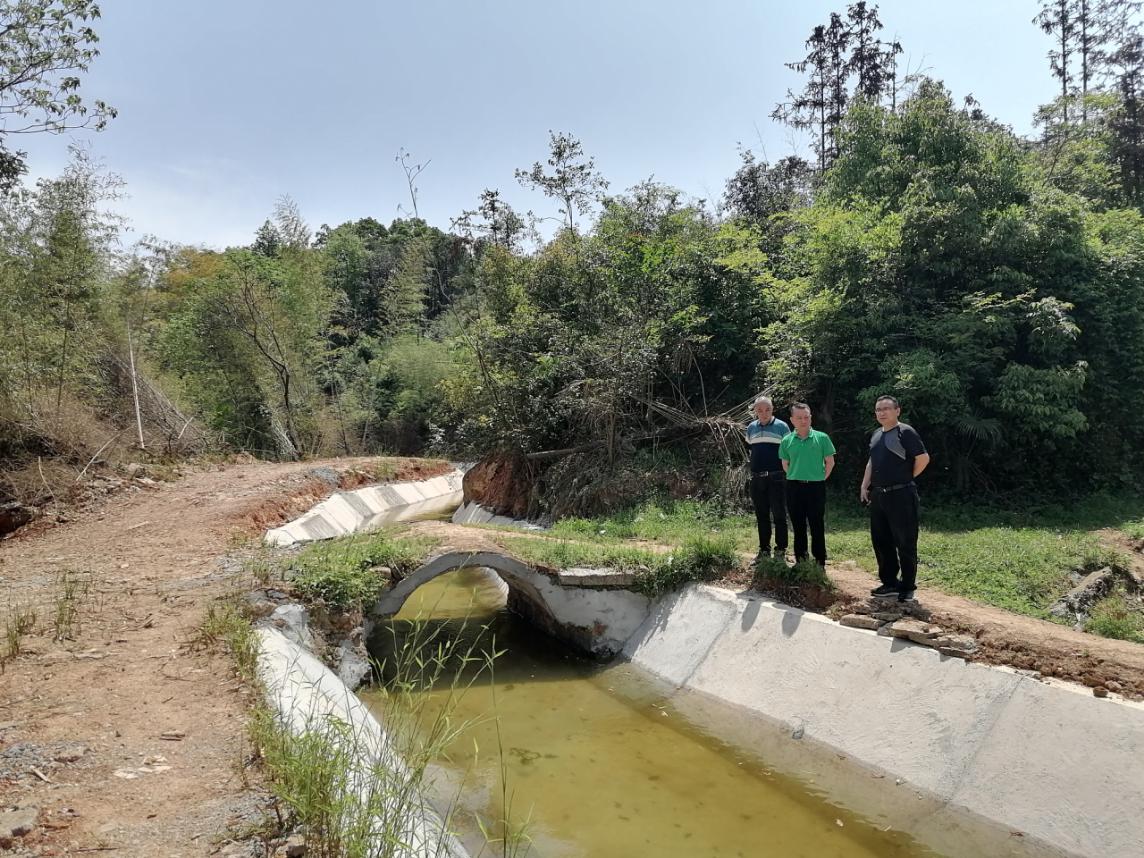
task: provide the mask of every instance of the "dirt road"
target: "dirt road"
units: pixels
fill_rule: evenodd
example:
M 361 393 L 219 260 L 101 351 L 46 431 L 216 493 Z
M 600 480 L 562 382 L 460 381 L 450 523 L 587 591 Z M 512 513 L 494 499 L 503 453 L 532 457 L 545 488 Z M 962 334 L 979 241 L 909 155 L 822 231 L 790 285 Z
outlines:
M 244 737 L 245 691 L 233 676 L 229 658 L 191 646 L 210 600 L 240 585 L 238 570 L 222 562 L 235 543 L 235 526 L 249 529 L 294 506 L 311 504 L 316 487 L 307 474 L 321 464 L 245 464 L 194 473 L 177 482 L 136 488 L 135 494 L 115 496 L 102 508 L 41 533 L 0 542 L 0 614 L 33 607 L 36 629 L 22 639 L 23 652 L 0 674 L 0 811 L 13 806 L 38 807 L 38 830 L 18 841 L 23 854 L 52 855 L 85 854 L 172 858 L 213 854 L 229 831 L 240 832 L 260 822 L 263 803 L 260 790 L 248 788 Z M 54 642 L 57 612 L 69 604 L 60 579 L 66 570 L 91 589 L 73 600 L 79 609 L 71 640 Z M 355 465 L 355 460 L 338 460 L 338 469 Z

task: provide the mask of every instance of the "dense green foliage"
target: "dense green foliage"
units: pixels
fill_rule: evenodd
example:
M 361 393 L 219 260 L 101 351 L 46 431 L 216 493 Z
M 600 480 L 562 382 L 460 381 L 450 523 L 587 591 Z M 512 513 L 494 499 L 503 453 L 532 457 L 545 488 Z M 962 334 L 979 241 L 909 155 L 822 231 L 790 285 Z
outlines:
M 959 106 L 938 81 L 897 76 L 897 44 L 882 42 L 877 7 L 857 2 L 811 34 L 809 60 L 792 65 L 810 77 L 792 123 L 828 96 L 829 128 L 818 127 L 819 170 L 797 157 L 768 164 L 747 151 L 718 208 L 651 180 L 615 195 L 574 136 L 552 132 L 548 156 L 516 174 L 559 211 L 561 226 L 547 239 L 490 189 L 445 232 L 415 217 L 385 225 L 370 217 L 312 231 L 287 197 L 244 246 L 219 251 L 155 246 L 117 253 L 115 225 L 98 213 L 115 184 L 81 160 L 62 178 L 4 196 L 0 318 L 13 335 L 0 342 L 0 406 L 6 455 L 60 446 L 62 416 L 77 400 L 121 438 L 173 450 L 187 440 L 274 457 L 387 450 L 478 457 L 496 449 L 527 457 L 536 476 L 535 511 L 578 512 L 614 507 L 651 491 L 738 493 L 730 468 L 743 461 L 735 425 L 753 394 L 769 391 L 780 405 L 804 398 L 838 446 L 841 482 L 860 473 L 876 393 L 896 393 L 935 456 L 926 482 L 949 491 L 1004 494 L 1012 499 L 1134 484 L 1144 473 L 1144 196 L 1144 112 L 1139 103 L 1144 55 L 1134 26 L 1101 27 L 1096 41 L 1070 42 L 1076 29 L 1048 18 L 1048 32 L 1061 34 L 1062 96 L 1039 112 L 1040 139 L 1020 139 L 971 101 Z M 73 457 L 80 462 L 99 445 L 92 438 Z M 76 21 L 95 7 L 74 2 Z

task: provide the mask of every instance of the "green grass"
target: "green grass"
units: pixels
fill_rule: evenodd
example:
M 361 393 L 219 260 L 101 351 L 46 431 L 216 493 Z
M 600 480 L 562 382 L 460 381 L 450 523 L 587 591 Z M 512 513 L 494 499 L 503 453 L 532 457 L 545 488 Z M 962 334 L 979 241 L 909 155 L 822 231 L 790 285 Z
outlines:
M 322 600 L 329 607 L 341 610 L 359 608 L 377 599 L 390 583 L 390 578 L 378 570 L 385 566 L 399 579 L 415 569 L 437 542 L 428 538 L 398 537 L 389 532 L 377 532 L 310 544 L 296 556 L 286 560 L 283 566 L 284 577 L 289 578 L 300 596 L 308 601 Z
M 1144 643 L 1144 615 L 1138 606 L 1134 607 L 1124 591 L 1119 588 L 1094 605 L 1089 619 L 1084 630 L 1104 637 Z
M 919 577 L 921 584 L 1030 616 L 1047 618 L 1047 608 L 1072 586 L 1070 571 L 1095 569 L 1116 559 L 1090 531 L 1103 527 L 1127 528 L 1141 510 L 1140 501 L 1099 495 L 1074 504 L 1005 511 L 977 506 L 927 506 L 923 501 Z M 531 549 L 537 556 L 525 557 L 554 565 L 599 565 L 650 564 L 646 552 L 631 555 L 633 539 L 678 546 L 697 536 L 723 540 L 739 551 L 753 554 L 758 548 L 753 515 L 720 515 L 716 506 L 694 501 L 648 503 L 610 516 L 594 519 L 566 519 L 555 524 L 551 535 L 586 544 L 563 543 Z M 828 502 L 827 547 L 834 561 L 851 561 L 872 572 L 876 566 L 870 545 L 867 512 L 848 497 L 831 496 Z
M 32 632 L 36 624 L 36 614 L 33 608 L 27 605 L 9 605 L 4 624 L 4 640 L 5 650 L 0 655 L 0 666 L 20 655 L 22 651 L 22 638 Z
M 812 560 L 803 560 L 792 565 L 779 558 L 762 558 L 755 566 L 756 582 L 761 581 L 796 588 L 806 586 L 817 587 L 830 592 L 835 588 L 825 571 Z
M 500 540 L 505 547 L 524 560 L 537 564 L 556 568 L 581 567 L 609 568 L 634 573 L 636 577 L 634 589 L 652 597 L 677 589 L 689 581 L 712 581 L 740 563 L 735 540 L 727 535 L 690 534 L 682 539 L 674 551 L 656 552 L 632 546 L 584 541 L 514 537 L 504 537 Z
M 252 681 L 255 675 L 258 647 L 253 628 L 249 619 L 243 615 L 239 607 L 237 596 L 231 595 L 210 603 L 199 628 L 195 643 L 205 648 L 225 647 L 234 659 L 237 672 L 245 681 Z

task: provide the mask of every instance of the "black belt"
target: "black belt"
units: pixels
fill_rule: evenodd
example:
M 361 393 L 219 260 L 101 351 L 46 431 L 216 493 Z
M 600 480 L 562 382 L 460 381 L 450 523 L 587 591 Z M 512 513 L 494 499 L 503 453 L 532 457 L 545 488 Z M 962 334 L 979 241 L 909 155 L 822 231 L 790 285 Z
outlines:
M 781 470 L 762 471 L 756 472 L 751 472 L 752 477 L 764 477 L 780 475 L 785 475 L 785 471 Z
M 911 481 L 911 482 L 886 486 L 875 486 L 871 487 L 872 490 L 878 492 L 886 493 L 908 488 L 914 487 L 915 483 Z
M 824 484 L 825 480 L 809 480 L 789 479 L 788 477 L 788 482 L 792 483 L 801 484 Z

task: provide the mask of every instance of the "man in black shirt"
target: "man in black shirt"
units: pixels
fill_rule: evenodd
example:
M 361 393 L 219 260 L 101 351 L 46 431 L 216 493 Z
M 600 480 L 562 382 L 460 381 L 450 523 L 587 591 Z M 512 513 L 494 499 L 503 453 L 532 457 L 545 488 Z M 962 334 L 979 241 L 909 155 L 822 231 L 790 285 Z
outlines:
M 881 426 L 871 435 L 868 460 L 860 491 L 860 499 L 871 506 L 871 537 L 882 585 L 872 591 L 873 596 L 897 596 L 900 603 L 913 600 L 916 590 L 919 497 L 914 479 L 928 466 L 930 458 L 918 433 L 909 425 L 899 422 L 900 406 L 896 397 L 883 395 L 875 402 L 875 416 Z

